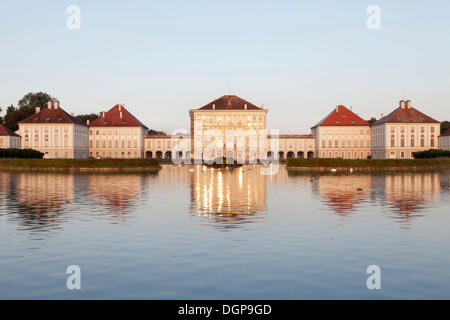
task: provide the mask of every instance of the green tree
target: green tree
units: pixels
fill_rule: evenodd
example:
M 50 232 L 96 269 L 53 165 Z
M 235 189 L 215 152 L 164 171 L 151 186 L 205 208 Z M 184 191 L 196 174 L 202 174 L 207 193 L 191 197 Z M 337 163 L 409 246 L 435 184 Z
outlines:
M 92 113 L 90 114 L 78 115 L 75 117 L 86 123 L 88 119 L 91 122 L 95 120 L 99 117 L 100 117 L 100 113 L 98 114 Z
M 449 128 L 450 130 L 450 123 L 449 121 L 445 121 L 441 123 L 441 134 L 448 130 Z
M 40 92 L 36 93 L 30 93 L 26 94 L 23 98 L 19 100 L 17 108 L 11 105 L 7 108 L 5 116 L 3 118 L 3 122 L 5 126 L 14 131 L 18 130 L 18 122 L 22 121 L 30 116 L 35 113 L 35 108 L 39 106 L 42 110 L 47 107 L 47 102 L 53 98 L 46 93 Z
M 20 109 L 30 115 L 34 113 L 36 107 L 41 107 L 39 108 L 43 109 L 47 107 L 47 102 L 53 98 L 49 95 L 49 94 L 41 92 L 36 92 L 38 93 L 29 93 L 24 96 L 20 101 L 19 99 L 18 105 L 19 109 Z
M 0 124 L 3 124 L 3 118 L 4 117 L 0 116 Z M 0 106 L 0 115 L 2 113 L 2 109 Z
M 376 121 L 377 123 L 377 119 L 374 117 L 371 118 L 371 119 L 366 122 L 369 122 L 370 125 L 373 125 Z
M 149 136 L 150 135 L 167 135 L 166 133 L 162 131 L 158 131 L 151 129 L 148 131 Z

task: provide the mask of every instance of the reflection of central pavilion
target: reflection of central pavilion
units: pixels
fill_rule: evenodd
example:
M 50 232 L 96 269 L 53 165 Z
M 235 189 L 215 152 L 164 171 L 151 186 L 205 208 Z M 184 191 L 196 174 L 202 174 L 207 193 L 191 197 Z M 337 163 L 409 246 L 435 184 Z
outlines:
M 257 221 L 262 218 L 262 215 L 266 208 L 266 185 L 265 176 L 260 173 L 259 167 L 251 166 L 245 166 L 231 170 L 214 169 L 201 166 L 194 166 L 194 171 L 191 177 L 191 200 L 193 209 L 199 214 L 217 222 L 224 223 L 223 228 L 231 228 L 237 226 L 238 224 Z

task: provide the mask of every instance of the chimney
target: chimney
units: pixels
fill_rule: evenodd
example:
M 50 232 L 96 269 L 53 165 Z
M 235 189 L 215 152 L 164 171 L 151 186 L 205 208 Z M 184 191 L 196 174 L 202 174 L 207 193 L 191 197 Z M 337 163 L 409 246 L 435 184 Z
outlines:
M 36 114 L 40 112 L 40 107 L 37 107 L 35 108 Z
M 87 120 L 87 124 L 89 127 L 90 123 L 90 120 L 88 118 Z
M 247 110 L 247 104 L 244 104 L 244 109 Z
M 102 112 L 102 116 L 104 119 L 105 116 L 105 112 Z
M 121 111 L 122 105 L 119 105 L 119 111 Z
M 54 109 L 58 109 L 60 104 L 59 102 L 60 101 L 55 99 L 53 103 L 54 107 Z
M 403 110 L 405 107 L 405 101 L 404 100 L 400 100 L 399 105 Z
M 339 112 L 339 106 L 336 106 L 336 112 Z
M 213 110 L 215 110 L 215 104 L 212 105 Z
M 49 100 L 47 104 L 48 109 L 52 109 L 52 104 L 53 104 L 52 100 Z
M 409 110 L 410 109 L 412 108 L 411 104 L 411 100 L 407 100 L 406 102 L 406 106 Z

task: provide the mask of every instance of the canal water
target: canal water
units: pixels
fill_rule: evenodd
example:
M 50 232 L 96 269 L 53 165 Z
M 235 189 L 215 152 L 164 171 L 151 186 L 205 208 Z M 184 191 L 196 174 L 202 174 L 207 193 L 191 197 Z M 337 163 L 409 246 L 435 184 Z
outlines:
M 199 166 L 175 166 L 167 165 L 157 174 L 73 174 L 0 172 L 0 299 L 292 299 L 446 299 L 450 298 L 450 172 L 331 175 L 289 174 L 282 165 L 274 175 L 262 174 L 260 166 L 246 166 L 232 170 L 209 169 Z M 67 268 L 72 265 L 80 266 L 81 290 L 69 290 L 66 285 Z M 366 283 L 368 277 L 367 268 L 372 265 L 379 266 L 381 289 L 369 290 Z

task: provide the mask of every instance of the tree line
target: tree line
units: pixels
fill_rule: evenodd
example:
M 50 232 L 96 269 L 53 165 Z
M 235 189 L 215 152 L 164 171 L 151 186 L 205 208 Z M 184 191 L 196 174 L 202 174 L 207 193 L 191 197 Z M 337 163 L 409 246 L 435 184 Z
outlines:
M 17 107 L 15 107 L 11 104 L 5 108 L 5 114 L 3 117 L 2 114 L 3 109 L 0 105 L 0 124 L 2 124 L 13 131 L 17 131 L 19 127 L 18 123 L 23 120 L 27 118 L 35 113 L 36 107 L 38 107 L 42 110 L 47 108 L 47 102 L 53 99 L 53 97 L 47 93 L 41 92 L 32 93 L 30 92 L 18 101 Z M 79 119 L 86 124 L 88 119 L 91 122 L 101 116 L 101 113 L 91 113 L 89 114 L 85 114 L 75 115 Z M 166 134 L 161 131 L 157 131 L 150 129 L 150 134 Z

